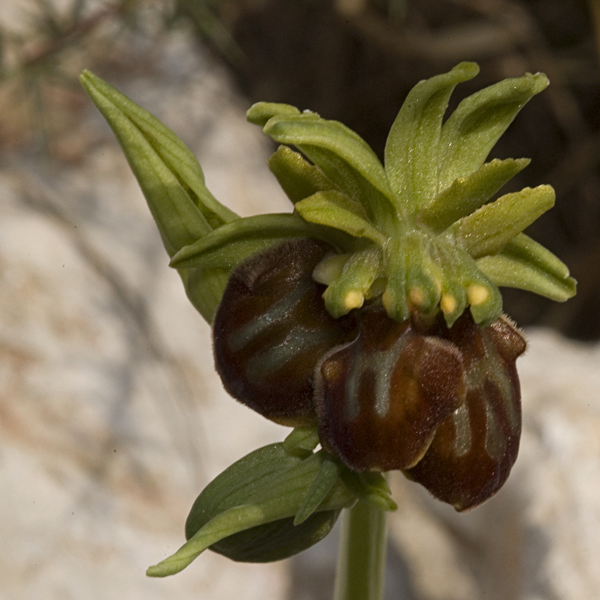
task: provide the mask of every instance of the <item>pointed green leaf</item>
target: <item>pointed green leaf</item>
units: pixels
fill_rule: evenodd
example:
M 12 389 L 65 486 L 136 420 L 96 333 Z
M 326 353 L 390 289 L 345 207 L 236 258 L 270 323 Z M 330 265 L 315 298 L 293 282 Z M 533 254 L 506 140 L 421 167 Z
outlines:
M 513 240 L 508 243 L 500 253 L 494 256 L 486 256 L 477 260 L 478 267 L 498 286 L 510 287 L 522 289 L 544 296 L 554 301 L 563 302 L 575 295 L 576 291 L 576 281 L 569 275 L 569 271 L 565 264 L 548 250 L 524 234 L 520 234 Z
M 272 481 L 267 482 L 248 498 L 246 504 L 235 506 L 217 514 L 202 527 L 173 555 L 147 570 L 147 576 L 162 577 L 175 574 L 186 567 L 205 550 L 214 543 L 241 531 L 290 517 L 295 515 L 318 474 L 325 457 L 324 453 L 320 452 L 304 460 L 295 466 L 283 472 Z M 339 479 L 318 507 L 318 511 L 335 510 L 354 505 L 356 498 Z
M 294 204 L 299 201 L 320 191 L 333 190 L 336 186 L 328 179 L 320 168 L 307 162 L 302 155 L 293 151 L 288 147 L 283 145 L 278 147 L 277 151 L 269 158 L 268 163 L 270 169 L 276 177 L 283 190 Z
M 418 218 L 436 233 L 441 232 L 458 220 L 469 215 L 492 198 L 500 188 L 514 176 L 529 164 L 530 159 L 510 159 L 502 160 L 496 159 L 483 165 L 476 171 L 467 177 L 457 179 L 447 188 L 441 192 L 421 209 Z
M 266 102 L 259 102 L 252 105 L 246 114 L 247 120 L 251 123 L 264 127 L 268 120 L 275 116 L 293 116 L 301 114 L 299 110 L 295 107 L 287 104 Z M 318 118 L 317 113 L 303 113 L 314 115 L 314 118 Z
M 305 521 L 318 509 L 337 481 L 338 481 L 343 467 L 341 463 L 330 456 L 326 455 L 321 465 L 321 467 L 313 483 L 296 513 L 294 520 L 294 525 L 299 525 Z
M 393 212 L 389 199 L 391 193 L 383 167 L 374 152 L 364 140 L 350 129 L 338 122 L 319 118 L 315 119 L 313 114 L 301 114 L 294 117 L 275 116 L 268 121 L 264 128 L 264 132 L 278 142 L 295 146 L 325 173 L 328 178 L 342 191 L 352 199 L 362 203 L 370 218 L 383 220 L 388 219 Z
M 149 141 L 145 135 L 131 119 L 129 114 L 136 111 L 130 107 L 126 114 L 113 102 L 116 91 L 107 90 L 108 84 L 104 84 L 89 72 L 84 72 L 81 77 L 81 81 L 90 96 L 113 130 L 145 195 L 162 237 L 165 248 L 170 256 L 186 245 L 192 243 L 213 229 L 192 200 L 180 181 Z
M 385 148 L 385 169 L 391 187 L 399 203 L 408 213 L 413 214 L 425 203 L 438 194 L 438 174 L 440 155 L 440 136 L 443 115 L 446 110 L 449 98 L 454 88 L 458 83 L 471 79 L 477 75 L 479 68 L 475 63 L 464 62 L 456 66 L 449 72 L 420 82 L 411 90 L 392 126 Z
M 528 74 L 519 78 L 507 79 L 479 91 L 464 99 L 442 127 L 441 148 L 440 190 L 443 190 L 459 177 L 467 177 L 482 165 L 494 145 L 526 103 L 535 95 L 547 87 L 549 82 L 544 74 L 539 73 L 534 75 Z
M 387 239 L 367 220 L 367 216 L 361 206 L 340 192 L 334 191 L 318 192 L 296 204 L 295 208 L 304 220 L 314 224 L 323 225 L 340 230 L 354 237 L 360 237 L 369 239 L 379 245 L 384 245 Z
M 553 188 L 548 185 L 542 185 L 535 188 L 526 188 L 520 191 L 503 196 L 497 200 L 480 208 L 474 213 L 461 221 L 456 234 L 457 243 L 474 258 L 480 258 L 484 256 L 496 254 L 502 250 L 510 240 L 520 233 L 540 216 L 554 205 L 555 195 Z
M 238 218 L 234 212 L 224 206 L 215 199 L 205 185 L 203 172 L 195 156 L 175 134 L 148 111 L 142 108 L 104 81 L 88 71 L 84 71 L 80 78 L 83 85 L 112 128 L 121 144 L 152 209 L 157 202 L 155 198 L 156 190 L 152 190 L 152 175 L 150 165 L 143 165 L 149 160 L 148 151 L 144 146 L 150 147 L 164 166 L 173 176 L 200 210 L 208 223 L 214 228 Z M 153 193 L 153 197 L 149 200 L 146 192 Z M 142 138 L 145 144 L 135 139 Z M 126 124 L 127 119 L 131 125 Z
M 183 267 L 222 268 L 229 269 L 233 268 L 249 257 L 274 245 L 291 238 L 306 237 L 319 238 L 323 237 L 320 230 L 312 226 L 297 215 L 286 213 L 281 214 L 269 214 L 243 218 L 222 226 L 193 243 L 181 249 L 171 260 L 171 266 L 179 269 Z

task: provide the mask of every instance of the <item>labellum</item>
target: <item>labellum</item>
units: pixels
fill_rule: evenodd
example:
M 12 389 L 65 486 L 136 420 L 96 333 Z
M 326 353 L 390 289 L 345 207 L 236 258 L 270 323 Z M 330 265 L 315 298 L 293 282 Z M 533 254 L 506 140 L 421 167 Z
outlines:
M 407 476 L 428 488 L 435 496 L 461 510 L 475 506 L 494 494 L 504 483 L 517 456 L 521 426 L 520 395 L 515 362 L 525 349 L 525 339 L 504 315 L 487 327 L 478 326 L 466 311 L 450 329 L 440 315 L 429 326 L 416 318 L 400 322 L 391 320 L 377 299 L 341 318 L 331 318 L 321 297 L 325 288 L 311 279 L 315 266 L 329 251 L 323 242 L 307 239 L 284 243 L 253 258 L 233 272 L 215 318 L 214 341 L 216 365 L 226 388 L 239 400 L 270 419 L 297 424 L 317 423 L 322 446 L 354 471 L 403 470 Z

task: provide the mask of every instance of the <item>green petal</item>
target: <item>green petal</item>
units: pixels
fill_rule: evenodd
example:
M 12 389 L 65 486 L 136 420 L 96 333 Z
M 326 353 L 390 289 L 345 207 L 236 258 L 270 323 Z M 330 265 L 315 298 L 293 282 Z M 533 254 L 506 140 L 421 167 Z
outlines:
M 186 267 L 219 268 L 231 269 L 238 265 L 249 257 L 274 245 L 291 238 L 309 237 L 314 238 L 323 237 L 319 229 L 312 226 L 296 215 L 286 213 L 261 215 L 240 219 L 225 225 L 180 250 L 172 259 L 171 266 L 177 268 Z
M 491 203 L 484 206 L 471 215 L 462 220 L 457 230 L 456 242 L 474 258 L 478 258 L 500 252 L 508 242 L 520 233 L 540 216 L 554 205 L 555 195 L 553 188 L 548 185 L 542 185 L 535 188 L 526 188 L 518 192 L 508 194 Z
M 563 302 L 575 295 L 576 291 L 576 281 L 569 274 L 568 268 L 556 256 L 539 244 L 524 234 L 520 234 L 514 240 L 510 241 L 498 255 L 492 256 L 487 256 L 477 260 L 478 267 L 498 286 L 510 287 L 522 289 L 544 296 L 554 301 Z
M 362 203 L 370 218 L 385 221 L 393 211 L 389 200 L 390 192 L 384 169 L 376 155 L 366 142 L 354 132 L 340 123 L 319 118 L 315 119 L 313 114 L 300 114 L 292 117 L 276 116 L 268 121 L 264 128 L 264 132 L 278 142 L 295 146 L 325 173 L 325 174 L 338 188 L 352 199 Z
M 283 190 L 294 204 L 299 201 L 310 196 L 319 191 L 333 190 L 336 186 L 328 179 L 320 168 L 307 162 L 301 154 L 293 151 L 288 146 L 279 146 L 276 152 L 269 158 L 268 163 L 270 169 L 276 177 Z
M 452 185 L 441 192 L 421 209 L 418 218 L 436 233 L 441 232 L 458 220 L 467 216 L 491 199 L 494 194 L 509 180 L 529 164 L 530 159 L 510 159 L 502 160 L 496 159 L 481 166 L 477 171 L 466 177 L 455 180 Z
M 475 63 L 462 62 L 449 72 L 420 82 L 411 90 L 392 126 L 385 148 L 385 168 L 389 182 L 395 194 L 398 204 L 410 214 L 414 214 L 422 205 L 438 194 L 438 173 L 440 157 L 440 134 L 442 126 L 442 120 L 450 96 L 456 84 L 474 78 L 480 70 Z
M 528 74 L 519 78 L 507 79 L 486 88 L 464 99 L 442 127 L 441 143 L 439 189 L 444 191 L 456 178 L 468 176 L 482 165 L 491 149 L 526 103 L 535 95 L 547 87 L 549 82 L 544 74 L 539 73 L 534 75 Z
M 369 239 L 379 245 L 385 245 L 386 239 L 369 221 L 361 205 L 351 200 L 341 192 L 333 191 L 318 192 L 296 204 L 295 208 L 302 218 L 308 222 L 329 227 L 340 230 L 354 237 L 360 237 Z

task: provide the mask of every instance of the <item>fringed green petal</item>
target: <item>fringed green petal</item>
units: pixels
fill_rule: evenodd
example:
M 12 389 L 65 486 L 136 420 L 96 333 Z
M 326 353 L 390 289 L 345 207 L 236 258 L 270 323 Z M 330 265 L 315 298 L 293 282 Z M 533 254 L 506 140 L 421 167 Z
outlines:
M 460 219 L 467 216 L 490 200 L 501 188 L 508 181 L 529 164 L 530 159 L 510 159 L 502 160 L 496 159 L 483 165 L 476 171 L 467 177 L 456 179 L 449 187 L 442 191 L 422 208 L 418 215 L 417 219 L 438 234 Z
M 395 195 L 395 201 L 401 212 L 414 215 L 421 206 L 435 196 L 438 192 L 438 173 L 441 149 L 440 138 L 443 116 L 448 104 L 449 97 L 457 84 L 475 77 L 480 69 L 475 63 L 463 62 L 453 68 L 450 72 L 419 82 L 408 95 L 390 131 L 385 150 L 385 168 L 388 179 Z
M 576 292 L 576 281 L 569 274 L 568 268 L 551 252 L 524 234 L 521 234 L 508 243 L 500 253 L 494 256 L 486 256 L 477 260 L 478 267 L 498 286 L 518 288 L 529 291 L 559 302 L 563 302 L 574 296 Z
M 361 205 L 355 202 L 339 191 L 330 191 L 318 192 L 296 204 L 295 209 L 305 221 L 316 224 L 338 229 L 354 237 L 368 239 L 377 244 L 384 245 L 387 239 L 370 223 L 366 214 Z
M 312 165 L 300 154 L 293 151 L 287 146 L 279 146 L 277 150 L 268 160 L 268 166 L 276 177 L 283 190 L 294 204 L 318 192 L 337 189 L 336 187 L 316 165 Z
M 532 97 L 545 89 L 549 82 L 544 74 L 539 73 L 534 75 L 528 74 L 522 77 L 504 80 L 471 95 L 463 100 L 442 127 L 439 180 L 439 191 L 449 187 L 455 179 L 468 176 L 482 165 L 492 148 L 523 107 Z
M 232 269 L 248 258 L 281 242 L 293 238 L 318 238 L 323 236 L 322 232 L 294 214 L 283 213 L 263 215 L 244 218 L 223 226 L 193 243 L 183 248 L 172 258 L 171 266 L 177 268 L 187 267 Z
M 555 193 L 552 187 L 548 185 L 542 185 L 535 188 L 526 188 L 518 192 L 508 194 L 491 203 L 484 206 L 471 215 L 463 219 L 457 229 L 456 238 L 458 245 L 476 259 L 488 255 L 497 254 L 517 235 L 553 206 L 555 201 Z

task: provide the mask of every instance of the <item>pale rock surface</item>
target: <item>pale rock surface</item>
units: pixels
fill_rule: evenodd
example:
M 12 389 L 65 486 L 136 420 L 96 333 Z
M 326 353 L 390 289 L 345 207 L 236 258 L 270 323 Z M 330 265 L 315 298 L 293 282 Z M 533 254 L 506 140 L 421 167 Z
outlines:
M 286 562 L 260 566 L 237 564 L 210 552 L 180 576 L 162 580 L 146 578 L 144 569 L 169 555 L 184 542 L 183 524 L 194 498 L 210 479 L 250 450 L 282 438 L 287 430 L 265 421 L 226 395 L 214 371 L 209 328 L 190 305 L 175 271 L 171 269 L 143 197 L 110 130 L 91 104 L 82 127 L 88 139 L 88 152 L 75 167 L 56 170 L 23 156 L 6 161 L 0 175 L 0 552 L 0 598 L 9 600 L 205 598 L 211 600 L 285 598 L 288 585 Z M 269 144 L 243 117 L 247 106 L 236 97 L 226 75 L 184 39 L 175 37 L 157 54 L 156 71 L 150 79 L 142 77 L 112 82 L 177 130 L 202 158 L 213 193 L 242 214 L 290 209 L 275 182 L 265 175 Z

